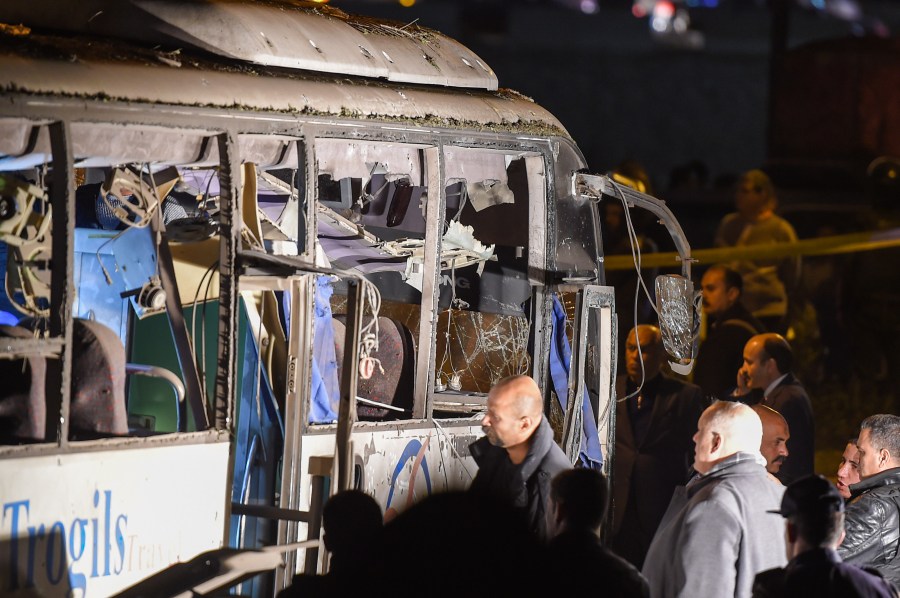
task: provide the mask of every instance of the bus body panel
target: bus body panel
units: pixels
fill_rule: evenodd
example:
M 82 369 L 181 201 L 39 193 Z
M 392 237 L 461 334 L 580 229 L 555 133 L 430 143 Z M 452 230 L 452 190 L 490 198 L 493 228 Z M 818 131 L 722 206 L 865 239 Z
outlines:
M 110 595 L 174 563 L 184 561 L 201 552 L 222 546 L 224 535 L 229 442 L 165 446 L 136 446 L 91 452 L 47 455 L 0 460 L 0 539 L 0 587 L 6 596 L 67 596 L 78 589 L 85 598 Z

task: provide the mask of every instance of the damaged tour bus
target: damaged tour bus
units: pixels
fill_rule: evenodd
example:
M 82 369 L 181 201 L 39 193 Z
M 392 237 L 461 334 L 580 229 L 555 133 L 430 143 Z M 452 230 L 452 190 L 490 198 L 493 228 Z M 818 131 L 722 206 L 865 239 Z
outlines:
M 389 517 L 427 494 L 466 486 L 476 471 L 467 447 L 478 435 L 487 391 L 500 377 L 527 372 L 539 382 L 569 458 L 608 470 L 613 434 L 616 330 L 612 290 L 604 285 L 597 202 L 610 201 L 653 211 L 668 228 L 682 256 L 682 273 L 657 280 L 657 300 L 673 365 L 691 367 L 694 315 L 688 243 L 665 205 L 602 176 L 585 175 L 582 155 L 557 119 L 527 98 L 499 88 L 492 69 L 459 43 L 423 27 L 351 17 L 335 9 L 292 1 L 8 0 L 0 4 L 0 238 L 3 282 L 0 334 L 0 583 L 3 595 L 107 596 L 204 551 L 303 543 L 285 551 L 275 573 L 252 580 L 254 595 L 271 595 L 296 573 L 327 567 L 318 543 L 321 506 L 330 493 L 354 486 L 376 497 Z

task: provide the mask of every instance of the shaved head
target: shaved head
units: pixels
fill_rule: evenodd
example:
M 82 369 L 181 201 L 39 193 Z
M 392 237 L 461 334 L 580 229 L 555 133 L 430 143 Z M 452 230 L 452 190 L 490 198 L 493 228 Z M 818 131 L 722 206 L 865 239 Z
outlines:
M 518 375 L 501 379 L 491 390 L 489 396 L 501 396 L 510 403 L 517 416 L 523 416 L 540 417 L 543 409 L 543 400 L 540 389 L 537 384 L 529 375 Z
M 492 388 L 488 396 L 487 411 L 482 420 L 482 427 L 491 444 L 507 449 L 513 463 L 519 463 L 526 455 L 533 433 L 540 424 L 543 413 L 543 399 L 540 388 L 530 376 L 520 375 L 502 379 Z
M 762 438 L 762 424 L 760 419 L 750 407 L 741 403 L 725 401 L 717 401 L 703 412 L 698 422 L 698 430 L 694 437 L 695 447 L 695 459 L 694 468 L 701 474 L 707 473 L 713 466 L 738 452 L 759 452 Z

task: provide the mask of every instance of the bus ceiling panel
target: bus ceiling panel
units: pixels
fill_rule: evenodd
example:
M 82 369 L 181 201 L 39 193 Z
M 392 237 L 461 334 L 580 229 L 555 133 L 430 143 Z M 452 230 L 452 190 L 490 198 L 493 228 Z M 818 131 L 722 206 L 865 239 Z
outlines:
M 7 156 L 22 156 L 32 150 L 35 144 L 40 142 L 43 151 L 49 154 L 49 135 L 46 129 L 29 120 L 13 118 L 0 118 L 0 154 Z
M 156 46 L 192 48 L 224 57 L 267 66 L 384 79 L 397 82 L 436 85 L 494 91 L 498 86 L 495 73 L 471 50 L 438 32 L 412 23 L 406 24 L 350 15 L 332 7 L 288 1 L 260 2 L 225 0 L 183 2 L 171 0 L 82 0 L 75 4 L 62 0 L 7 0 L 0 4 L 0 21 L 23 24 L 35 28 L 120 38 Z
M 80 122 L 73 122 L 71 127 L 73 153 L 77 158 L 78 162 L 77 166 L 108 166 L 127 163 L 168 164 L 183 164 L 192 163 L 206 158 L 210 152 L 208 148 L 216 145 L 210 141 L 211 132 L 146 126 L 101 124 Z
M 238 136 L 239 155 L 242 162 L 254 163 L 261 169 L 291 168 L 295 169 L 299 167 L 297 148 L 298 138 L 276 135 L 242 134 Z
M 466 148 L 450 146 L 444 146 L 445 166 L 445 180 L 462 179 L 473 183 L 487 180 L 491 180 L 503 183 L 507 183 L 507 167 L 510 160 L 515 158 L 514 155 L 477 148 Z
M 422 170 L 424 158 L 419 151 L 427 145 L 415 144 L 359 141 L 344 139 L 329 139 L 321 138 L 316 140 L 315 154 L 319 173 L 331 174 L 332 179 L 357 178 L 366 180 L 373 174 L 379 173 L 407 175 L 414 184 L 422 179 L 424 174 Z

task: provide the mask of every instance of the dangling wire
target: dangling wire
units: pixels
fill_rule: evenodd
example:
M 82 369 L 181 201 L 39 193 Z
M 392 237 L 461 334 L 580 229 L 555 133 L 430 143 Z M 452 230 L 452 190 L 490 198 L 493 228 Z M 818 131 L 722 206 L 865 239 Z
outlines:
M 634 312 L 634 319 L 635 341 L 637 348 L 641 377 L 640 383 L 635 391 L 618 400 L 618 402 L 622 402 L 640 394 L 646 380 L 642 352 L 637 332 L 638 322 L 637 323 L 638 305 L 642 288 L 654 311 L 659 315 L 655 304 L 644 282 L 641 272 L 641 253 L 640 242 L 634 228 L 627 200 L 621 190 L 619 183 L 609 179 L 619 199 L 622 203 L 632 256 L 637 278 L 635 285 Z
M 379 331 L 378 316 L 381 304 L 381 299 L 380 294 L 374 284 L 362 277 L 360 280 L 366 303 L 371 314 L 371 321 L 363 326 L 360 331 L 359 352 L 361 365 L 364 361 L 369 361 L 379 368 L 378 369 L 383 376 L 385 372 L 378 357 L 372 357 L 373 352 L 377 354 L 379 347 Z

